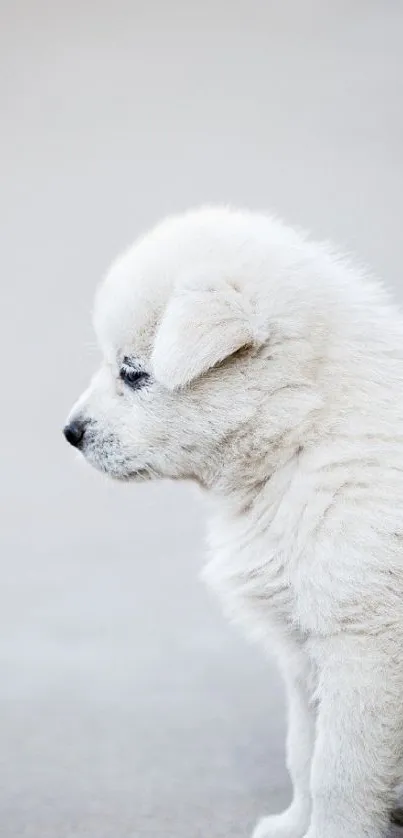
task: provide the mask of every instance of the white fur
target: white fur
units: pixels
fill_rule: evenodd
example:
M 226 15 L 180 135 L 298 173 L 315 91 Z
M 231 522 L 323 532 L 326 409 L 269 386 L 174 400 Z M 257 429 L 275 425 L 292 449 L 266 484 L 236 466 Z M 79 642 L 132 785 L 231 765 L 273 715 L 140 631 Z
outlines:
M 104 357 L 102 367 L 70 416 L 89 420 L 82 451 L 92 464 L 121 480 L 152 476 L 194 479 L 210 491 L 214 508 L 209 537 L 210 558 L 205 575 L 221 596 L 227 612 L 278 657 L 289 692 L 288 764 L 294 786 L 294 801 L 287 813 L 262 820 L 254 838 L 383 838 L 400 773 L 403 739 L 403 319 L 380 285 L 332 251 L 267 216 L 220 209 L 203 209 L 166 221 L 130 249 L 112 268 L 96 298 L 95 325 Z M 129 356 L 153 376 L 149 384 L 134 392 L 118 379 L 122 356 Z

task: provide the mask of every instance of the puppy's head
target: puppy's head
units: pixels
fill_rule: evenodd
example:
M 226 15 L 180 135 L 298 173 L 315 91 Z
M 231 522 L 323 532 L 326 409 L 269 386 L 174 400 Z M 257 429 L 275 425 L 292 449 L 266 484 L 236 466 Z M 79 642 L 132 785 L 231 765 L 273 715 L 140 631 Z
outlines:
M 130 250 L 112 267 L 96 298 L 94 324 L 103 358 L 100 368 L 70 414 L 65 430 L 67 440 L 79 449 L 92 465 L 118 479 L 134 480 L 152 476 L 195 479 L 205 485 L 214 485 L 241 455 L 247 459 L 256 454 L 257 436 L 262 445 L 261 431 L 257 432 L 268 388 L 268 325 L 256 284 L 251 278 L 250 245 L 235 214 L 204 211 L 165 222 Z M 272 366 L 271 389 L 283 375 Z

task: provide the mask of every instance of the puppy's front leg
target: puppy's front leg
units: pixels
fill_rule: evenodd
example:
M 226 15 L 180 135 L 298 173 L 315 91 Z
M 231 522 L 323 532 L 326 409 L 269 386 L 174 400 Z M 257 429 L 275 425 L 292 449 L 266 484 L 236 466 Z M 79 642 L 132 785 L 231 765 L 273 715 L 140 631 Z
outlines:
M 304 838 L 385 838 L 393 799 L 393 792 L 398 776 L 398 767 L 403 737 L 402 711 L 403 661 L 396 656 L 394 660 L 386 654 L 394 640 L 338 636 L 318 646 L 320 662 L 319 699 L 316 741 L 311 774 L 312 816 L 310 827 Z
M 310 688 L 311 676 L 309 662 L 303 653 L 292 648 L 282 661 L 287 692 L 288 708 L 287 763 L 293 786 L 293 800 L 288 809 L 280 814 L 261 818 L 253 834 L 253 838 L 303 838 L 310 821 L 311 808 L 310 785 L 311 760 L 314 746 L 315 712 L 311 702 L 312 694 Z

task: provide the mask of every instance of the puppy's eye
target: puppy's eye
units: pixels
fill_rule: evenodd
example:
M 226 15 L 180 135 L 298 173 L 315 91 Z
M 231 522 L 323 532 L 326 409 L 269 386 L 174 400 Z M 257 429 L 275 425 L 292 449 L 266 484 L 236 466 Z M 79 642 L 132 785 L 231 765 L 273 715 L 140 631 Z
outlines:
M 119 376 L 130 388 L 137 389 L 144 386 L 151 376 L 145 371 L 137 368 L 133 366 L 125 359 L 120 367 Z

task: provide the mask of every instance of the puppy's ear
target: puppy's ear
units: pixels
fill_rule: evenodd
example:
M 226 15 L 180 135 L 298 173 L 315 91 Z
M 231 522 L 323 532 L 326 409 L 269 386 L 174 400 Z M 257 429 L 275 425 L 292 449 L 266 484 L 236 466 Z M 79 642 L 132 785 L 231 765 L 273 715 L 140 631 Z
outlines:
M 171 390 L 184 386 L 238 350 L 252 344 L 254 340 L 252 318 L 247 301 L 243 300 L 243 295 L 227 282 L 207 283 L 198 281 L 197 288 L 194 283 L 175 292 L 168 305 L 157 333 L 151 360 L 155 378 Z

